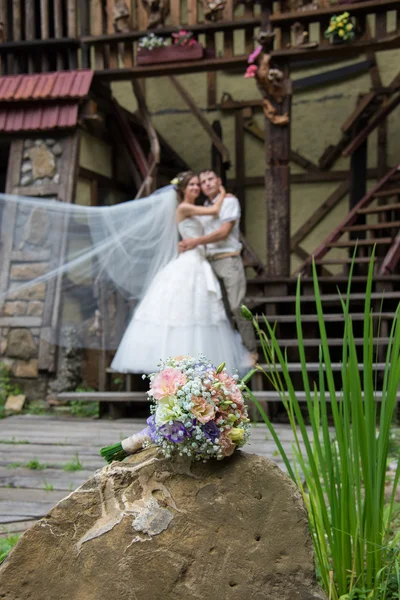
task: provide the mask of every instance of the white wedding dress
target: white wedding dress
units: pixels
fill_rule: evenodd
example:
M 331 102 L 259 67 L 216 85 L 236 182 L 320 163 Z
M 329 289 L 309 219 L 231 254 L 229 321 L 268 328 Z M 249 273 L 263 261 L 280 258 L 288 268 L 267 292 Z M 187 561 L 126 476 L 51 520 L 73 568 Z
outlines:
M 204 248 L 200 246 L 194 250 L 186 251 L 170 262 L 156 275 L 143 298 L 137 307 L 119 346 L 111 366 L 116 372 L 149 373 L 156 371 L 161 360 L 180 355 L 198 356 L 203 353 L 216 366 L 225 361 L 229 373 L 236 369 L 243 375 L 252 364 L 250 356 L 243 344 L 239 333 L 233 329 L 227 317 L 223 302 L 219 283 L 205 255 Z M 183 220 L 178 226 L 182 239 L 198 237 L 204 233 L 199 220 L 194 217 Z

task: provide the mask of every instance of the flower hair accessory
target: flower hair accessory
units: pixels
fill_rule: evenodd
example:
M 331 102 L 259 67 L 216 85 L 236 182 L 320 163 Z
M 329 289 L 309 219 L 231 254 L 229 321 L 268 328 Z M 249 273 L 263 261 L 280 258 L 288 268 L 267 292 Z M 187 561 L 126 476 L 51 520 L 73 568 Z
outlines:
M 175 186 L 179 186 L 184 180 L 188 173 L 190 173 L 190 171 L 187 171 L 179 173 L 175 178 L 173 178 L 169 183 Z
M 104 448 L 99 452 L 109 464 L 114 460 L 121 460 L 143 448 L 155 446 L 167 459 L 176 455 L 187 456 L 193 461 L 215 458 L 219 460 L 231 455 L 235 449 L 244 445 L 249 436 L 249 421 L 242 391 L 244 386 L 238 379 L 238 375 L 230 376 L 222 363 L 217 369 L 202 355 L 196 359 L 189 357 L 175 357 L 162 363 L 160 371 L 149 375 L 150 387 L 148 394 L 152 402 L 151 415 L 147 420 L 147 427 L 118 444 Z

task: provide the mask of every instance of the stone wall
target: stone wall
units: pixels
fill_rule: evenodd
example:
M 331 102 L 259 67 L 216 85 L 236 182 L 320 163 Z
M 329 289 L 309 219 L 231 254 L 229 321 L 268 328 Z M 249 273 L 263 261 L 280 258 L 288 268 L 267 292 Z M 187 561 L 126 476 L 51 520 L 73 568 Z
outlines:
M 50 349 L 51 327 L 53 316 L 54 288 L 40 282 L 34 287 L 13 292 L 22 284 L 43 275 L 56 264 L 62 241 L 51 236 L 51 218 L 45 210 L 22 205 L 5 208 L 1 217 L 2 256 L 0 274 L 2 289 L 9 289 L 10 293 L 0 308 L 0 360 L 8 365 L 17 379 L 29 386 L 29 395 L 33 397 L 44 393 L 43 381 L 37 380 L 40 370 L 45 379 L 55 368 L 54 352 Z M 28 138 L 12 142 L 8 168 L 6 190 L 13 194 L 40 197 L 50 201 L 70 201 L 73 188 L 74 165 L 76 158 L 74 135 L 57 138 Z M 36 385 L 31 384 L 33 379 L 37 379 Z

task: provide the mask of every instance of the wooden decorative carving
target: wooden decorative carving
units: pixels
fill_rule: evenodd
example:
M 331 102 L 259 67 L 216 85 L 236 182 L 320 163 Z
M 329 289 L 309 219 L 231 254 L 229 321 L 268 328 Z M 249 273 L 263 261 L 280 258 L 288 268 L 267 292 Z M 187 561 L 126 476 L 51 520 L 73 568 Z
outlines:
M 259 34 L 257 35 L 256 40 L 262 47 L 265 52 L 267 52 L 272 49 L 273 43 L 274 43 L 275 33 L 271 28 L 268 29 L 260 30 Z
M 114 18 L 113 22 L 115 31 L 118 32 L 127 32 L 132 30 L 131 15 L 128 6 L 124 0 L 116 0 L 114 7 Z
M 144 8 L 146 10 L 148 17 L 148 29 L 155 29 L 153 28 L 161 27 L 165 25 L 166 18 L 169 13 L 170 9 L 170 0 L 141 0 Z
M 289 121 L 289 117 L 287 113 L 280 115 L 274 106 L 273 101 L 281 105 L 286 94 L 286 84 L 284 74 L 280 69 L 270 67 L 270 62 L 271 58 L 269 54 L 261 54 L 258 63 L 258 69 L 255 75 L 256 80 L 260 88 L 264 94 L 263 107 L 265 116 L 275 125 L 286 125 Z
M 291 26 L 291 30 L 293 35 L 294 41 L 293 46 L 299 48 L 313 48 L 318 46 L 318 42 L 307 42 L 308 34 L 305 30 L 303 26 L 300 22 L 296 22 Z
M 226 4 L 226 0 L 203 0 L 203 7 L 204 15 L 207 20 L 214 21 L 218 21 L 223 19 L 223 12 Z

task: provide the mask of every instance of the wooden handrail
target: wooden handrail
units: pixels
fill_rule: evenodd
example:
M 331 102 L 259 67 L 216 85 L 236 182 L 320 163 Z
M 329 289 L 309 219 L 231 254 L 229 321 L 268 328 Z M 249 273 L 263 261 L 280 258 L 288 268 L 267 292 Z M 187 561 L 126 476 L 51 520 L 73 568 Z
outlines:
M 382 264 L 379 271 L 379 275 L 385 275 L 393 273 L 394 270 L 400 260 L 400 234 L 398 234 L 390 247 Z
M 318 260 L 325 256 L 330 249 L 328 245 L 338 240 L 343 233 L 343 227 L 353 224 L 356 220 L 360 209 L 369 205 L 374 199 L 374 194 L 385 185 L 388 180 L 400 169 L 400 162 L 386 174 L 353 208 L 337 227 L 329 234 L 318 248 L 313 252 L 296 272 L 295 275 L 297 275 L 305 270 L 305 268 L 311 264 L 313 259 Z

